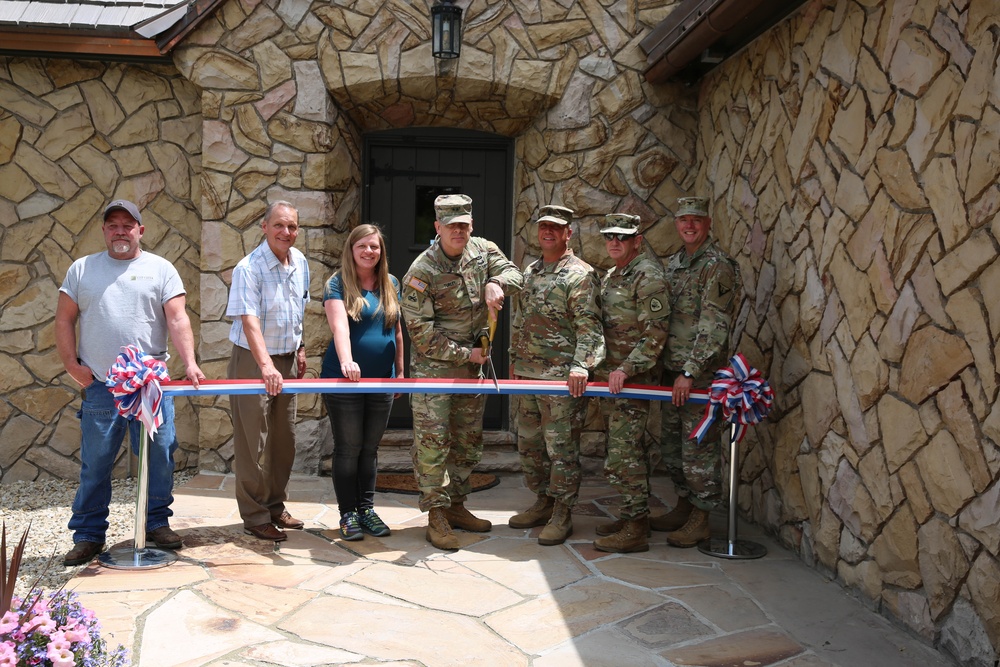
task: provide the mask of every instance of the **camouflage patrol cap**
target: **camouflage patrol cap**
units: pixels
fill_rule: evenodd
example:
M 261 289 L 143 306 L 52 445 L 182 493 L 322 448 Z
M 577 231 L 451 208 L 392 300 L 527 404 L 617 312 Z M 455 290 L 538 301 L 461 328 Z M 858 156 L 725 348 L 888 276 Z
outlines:
M 641 222 L 641 216 L 621 213 L 607 214 L 600 230 L 602 234 L 611 234 L 615 233 L 622 234 L 638 234 Z
M 678 208 L 675 215 L 677 217 L 688 215 L 705 217 L 709 217 L 708 206 L 710 200 L 706 197 L 696 197 L 686 197 L 678 198 Z
M 438 222 L 445 225 L 456 223 L 472 223 L 472 198 L 463 194 L 453 194 L 451 195 L 441 195 L 436 198 L 434 202 L 435 215 Z
M 566 207 L 558 205 L 551 204 L 540 207 L 540 216 L 536 222 L 540 223 L 544 221 L 551 222 L 561 225 L 566 225 L 571 224 L 574 211 Z

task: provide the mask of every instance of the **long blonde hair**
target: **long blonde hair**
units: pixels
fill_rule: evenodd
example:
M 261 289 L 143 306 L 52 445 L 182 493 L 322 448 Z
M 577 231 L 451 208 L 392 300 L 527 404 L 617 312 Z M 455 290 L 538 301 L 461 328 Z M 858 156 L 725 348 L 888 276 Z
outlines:
M 384 237 L 380 228 L 372 224 L 360 224 L 348 234 L 341 257 L 341 268 L 335 275 L 340 274 L 343 287 L 343 300 L 348 316 L 354 321 L 359 321 L 366 302 L 360 286 L 353 254 L 353 245 L 363 238 L 372 235 L 377 235 L 381 249 L 380 257 L 375 268 L 376 286 L 379 297 L 376 312 L 383 311 L 386 330 L 394 328 L 399 320 L 400 311 L 396 289 L 391 280 L 388 265 L 388 260 Z

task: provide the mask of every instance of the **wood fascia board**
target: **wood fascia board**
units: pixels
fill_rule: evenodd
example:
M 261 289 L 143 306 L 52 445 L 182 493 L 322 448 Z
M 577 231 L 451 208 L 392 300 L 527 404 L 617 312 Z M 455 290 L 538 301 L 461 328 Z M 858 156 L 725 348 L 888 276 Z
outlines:
M 70 56 L 119 57 L 136 58 L 151 58 L 162 59 L 163 55 L 154 40 L 126 37 L 90 36 L 50 32 L 28 32 L 21 29 L 16 31 L 0 30 L 0 53 L 7 52 L 51 54 L 66 54 Z

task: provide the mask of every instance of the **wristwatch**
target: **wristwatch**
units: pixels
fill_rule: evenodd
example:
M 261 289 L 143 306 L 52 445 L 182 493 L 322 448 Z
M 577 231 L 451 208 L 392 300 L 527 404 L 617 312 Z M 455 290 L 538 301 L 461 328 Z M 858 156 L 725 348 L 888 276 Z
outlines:
M 694 376 L 689 372 L 685 370 L 681 372 L 684 378 L 693 379 Z

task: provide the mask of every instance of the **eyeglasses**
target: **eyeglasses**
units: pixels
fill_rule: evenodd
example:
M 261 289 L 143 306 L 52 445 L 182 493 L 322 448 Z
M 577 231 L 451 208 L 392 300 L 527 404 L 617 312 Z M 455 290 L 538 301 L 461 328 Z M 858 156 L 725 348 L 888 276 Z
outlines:
M 615 240 L 622 242 L 634 238 L 635 234 L 617 233 L 602 233 L 606 241 Z

